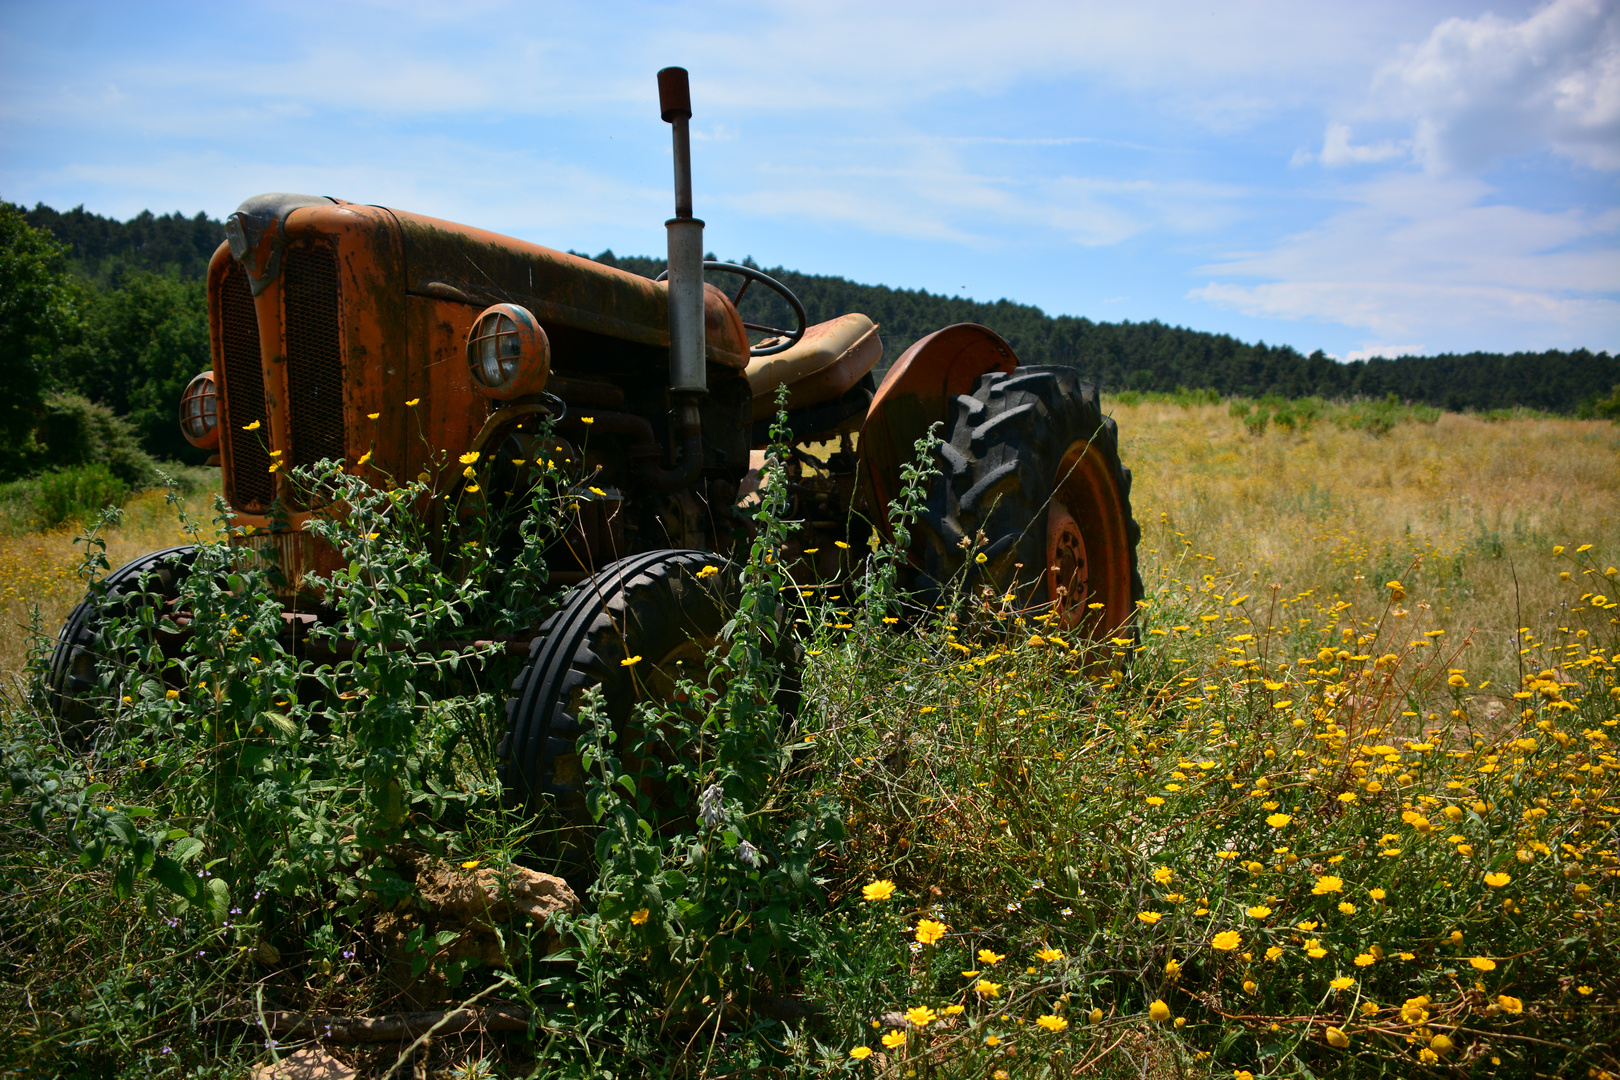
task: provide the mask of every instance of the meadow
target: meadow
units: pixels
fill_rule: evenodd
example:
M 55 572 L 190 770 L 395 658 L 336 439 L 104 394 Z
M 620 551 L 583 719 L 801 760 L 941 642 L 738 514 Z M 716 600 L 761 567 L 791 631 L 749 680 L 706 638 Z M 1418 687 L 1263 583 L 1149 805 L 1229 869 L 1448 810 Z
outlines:
M 959 618 L 906 623 L 880 575 L 861 596 L 799 597 L 806 629 L 803 704 L 787 747 L 741 760 L 697 721 L 683 736 L 708 747 L 735 805 L 711 834 L 664 836 L 604 784 L 602 828 L 617 838 L 591 913 L 573 923 L 574 971 L 533 963 L 464 973 L 425 944 L 422 965 L 450 1003 L 492 993 L 534 1008 L 529 1033 L 437 1039 L 426 1052 L 335 1050 L 361 1067 L 450 1075 L 1193 1076 L 1620 1076 L 1620 977 L 1615 942 L 1620 701 L 1620 427 L 1605 422 L 1428 414 L 1369 428 L 1333 422 L 1333 411 L 1259 425 L 1252 404 L 1159 396 L 1114 403 L 1143 537 L 1140 633 L 1103 642 L 1077 641 L 993 596 L 964 596 Z M 362 1015 L 397 1000 L 364 897 L 287 876 L 288 838 L 338 797 L 264 770 L 243 779 L 237 814 L 275 817 L 277 836 L 258 856 L 183 785 L 190 755 L 218 763 L 221 742 L 198 743 L 185 697 L 131 694 L 132 713 L 173 734 L 86 771 L 58 753 L 23 678 L 32 605 L 50 631 L 79 596 L 72 529 L 0 538 L 7 757 L 15 796 L 3 824 L 0 1064 L 86 1075 L 231 1075 L 292 1048 L 239 1021 L 271 996 L 287 1007 Z M 502 722 L 495 680 L 446 705 L 428 705 L 397 738 L 465 748 L 420 784 L 421 803 L 462 797 L 462 827 L 449 832 L 418 814 L 407 834 L 448 860 L 501 867 L 523 855 L 491 800 L 492 765 L 467 730 Z M 47 783 L 87 791 L 78 820 L 145 819 L 208 839 L 212 873 L 238 872 L 228 918 L 71 854 L 63 815 L 23 816 Z M 292 669 L 255 669 L 253 699 L 206 693 L 263 762 L 315 760 Z M 110 563 L 183 539 L 160 496 L 140 495 L 107 542 Z M 724 710 L 755 712 L 754 672 L 734 656 Z M 760 596 L 801 594 L 767 566 L 768 542 L 749 565 Z M 225 607 L 239 650 L 260 660 L 251 607 Z M 334 834 L 389 829 L 360 797 Z M 795 1019 L 744 1009 L 767 994 L 804 1003 Z M 384 723 L 357 681 L 351 730 Z M 240 898 L 246 881 L 279 883 L 283 899 Z M 712 875 L 691 872 L 702 843 L 724 856 Z M 610 779 L 635 749 L 602 747 Z M 699 879 L 726 882 L 721 911 Z M 274 774 L 280 803 L 259 805 Z

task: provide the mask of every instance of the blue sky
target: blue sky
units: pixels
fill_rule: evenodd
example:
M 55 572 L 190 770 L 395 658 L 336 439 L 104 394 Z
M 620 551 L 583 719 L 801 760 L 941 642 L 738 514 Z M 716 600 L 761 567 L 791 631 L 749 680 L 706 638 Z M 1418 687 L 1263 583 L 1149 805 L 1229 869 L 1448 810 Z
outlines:
M 729 2 L 677 3 L 23 3 L 0 0 L 0 198 L 128 217 L 144 209 L 225 215 L 250 194 L 279 190 L 329 194 L 463 221 L 560 248 L 656 255 L 671 206 L 668 127 L 658 119 L 654 71 L 678 63 L 692 70 L 696 207 L 712 250 L 725 257 L 987 300 L 1004 297 L 1098 320 L 1154 319 L 1353 358 L 1380 353 L 1620 346 L 1620 0 L 1555 0 L 1549 3 L 1227 1 L 1216 3 Z

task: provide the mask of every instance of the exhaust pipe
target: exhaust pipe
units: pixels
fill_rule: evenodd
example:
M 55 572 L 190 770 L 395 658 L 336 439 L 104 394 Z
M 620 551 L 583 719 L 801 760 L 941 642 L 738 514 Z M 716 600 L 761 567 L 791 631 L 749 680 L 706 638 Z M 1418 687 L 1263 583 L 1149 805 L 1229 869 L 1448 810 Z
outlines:
M 662 118 L 672 126 L 673 136 L 676 217 L 667 221 L 670 361 L 670 387 L 675 400 L 675 422 L 680 441 L 680 454 L 671 470 L 646 462 L 639 470 L 643 480 L 659 490 L 672 491 L 690 486 L 702 472 L 703 456 L 699 402 L 706 393 L 705 301 L 703 275 L 703 221 L 693 217 L 689 123 L 691 112 L 688 72 L 682 67 L 668 67 L 657 73 Z
M 662 118 L 672 125 L 676 213 L 667 223 L 668 251 L 671 389 L 679 393 L 700 393 L 706 391 L 703 266 L 703 221 L 693 216 L 689 123 L 691 112 L 688 72 L 681 67 L 670 67 L 657 72 Z

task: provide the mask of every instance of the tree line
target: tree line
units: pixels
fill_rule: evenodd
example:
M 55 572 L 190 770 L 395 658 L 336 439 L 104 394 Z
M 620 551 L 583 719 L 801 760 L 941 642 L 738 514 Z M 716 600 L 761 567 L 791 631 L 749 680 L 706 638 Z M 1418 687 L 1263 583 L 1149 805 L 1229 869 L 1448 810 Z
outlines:
M 37 470 L 60 458 L 45 437 L 66 396 L 127 420 L 148 455 L 193 463 L 202 457 L 181 438 L 174 416 L 179 396 L 192 375 L 210 365 L 204 278 L 209 258 L 223 238 L 223 223 L 204 215 L 142 213 L 126 222 L 91 213 L 80 206 L 62 213 L 41 203 L 30 210 L 0 201 L 0 377 L 8 391 L 0 401 L 0 479 Z M 796 272 L 779 266 L 765 271 L 799 295 L 812 324 L 851 311 L 863 311 L 881 325 L 887 364 L 923 335 L 956 322 L 979 322 L 1001 333 L 1024 363 L 1072 365 L 1107 392 L 1198 389 L 1249 397 L 1397 398 L 1447 409 L 1485 411 L 1521 406 L 1558 413 L 1591 413 L 1620 381 L 1620 358 L 1589 350 L 1411 356 L 1340 363 L 1317 351 L 1313 353 L 1155 322 L 1110 322 L 1056 315 L 1006 299 L 986 302 Z M 775 325 L 788 325 L 788 305 L 756 285 L 743 300 L 745 319 Z M 651 277 L 664 270 L 663 259 L 617 256 L 605 250 L 595 260 Z
M 1620 382 L 1620 357 L 1588 350 L 1407 356 L 1340 363 L 1319 350 L 1307 355 L 1288 345 L 1249 344 L 1231 336 L 1167 325 L 1161 322 L 1098 322 L 1084 317 L 1047 315 L 1040 308 L 1004 299 L 988 303 L 912 290 L 858 284 L 840 277 L 804 275 L 780 266 L 764 270 L 800 297 L 812 324 L 851 311 L 861 311 L 880 324 L 887 364 L 922 336 L 953 323 L 972 322 L 988 326 L 1007 340 L 1023 364 L 1069 364 L 1097 383 L 1104 392 L 1209 389 L 1223 396 L 1344 399 L 1389 397 L 1455 411 L 1485 411 L 1523 407 L 1568 414 L 1588 408 Z M 743 299 L 746 320 L 776 326 L 791 325 L 788 305 L 757 285 Z M 664 269 L 663 259 L 617 256 L 607 250 L 596 260 L 654 277 Z M 734 290 L 740 278 L 718 283 Z

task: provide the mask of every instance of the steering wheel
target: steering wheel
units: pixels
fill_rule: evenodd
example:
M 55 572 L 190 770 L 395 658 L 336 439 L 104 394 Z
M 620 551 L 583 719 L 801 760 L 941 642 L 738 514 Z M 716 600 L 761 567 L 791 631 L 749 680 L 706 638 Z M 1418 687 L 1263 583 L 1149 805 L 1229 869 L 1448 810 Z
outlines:
M 751 347 L 749 353 L 751 357 L 769 356 L 785 351 L 803 338 L 808 324 L 806 312 L 801 302 L 786 286 L 758 270 L 739 264 L 706 260 L 703 264 L 704 272 L 715 271 L 733 274 L 744 278 L 743 284 L 730 299 L 734 307 L 738 305 L 752 283 L 758 281 L 784 299 L 793 311 L 797 321 L 797 327 L 792 331 L 746 322 L 742 323 L 746 330 L 764 334 L 768 337 L 782 337 L 786 339 L 765 347 Z M 654 281 L 664 281 L 668 274 L 667 269 L 656 277 Z

